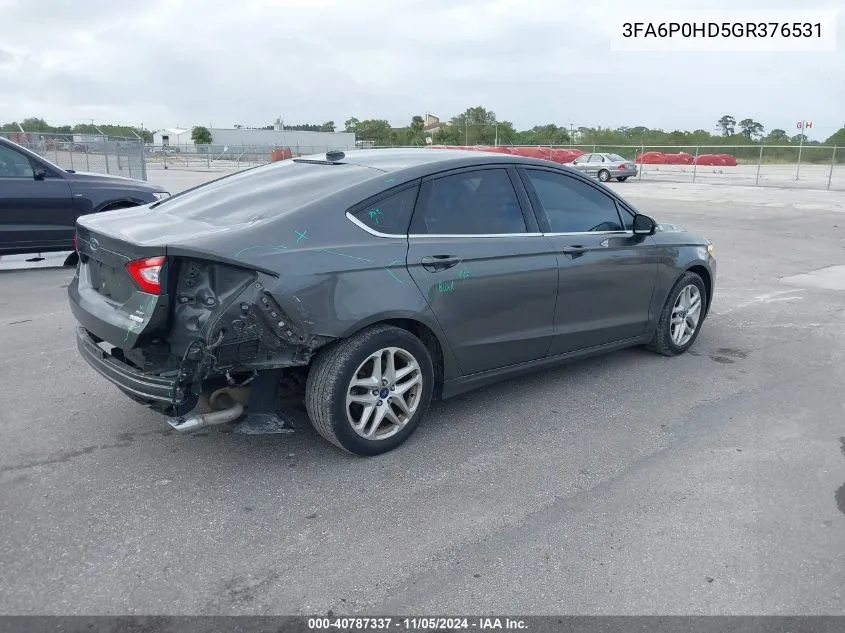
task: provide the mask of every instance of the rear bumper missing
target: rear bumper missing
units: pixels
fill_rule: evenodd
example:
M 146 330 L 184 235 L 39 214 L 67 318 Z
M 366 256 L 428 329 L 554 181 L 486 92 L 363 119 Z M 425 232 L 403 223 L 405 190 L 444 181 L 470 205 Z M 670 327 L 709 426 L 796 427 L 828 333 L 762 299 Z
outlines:
M 147 374 L 137 369 L 106 351 L 98 345 L 98 341 L 83 327 L 77 327 L 77 344 L 79 352 L 89 365 L 105 378 L 121 389 L 125 393 L 138 401 L 161 410 L 166 410 L 179 403 L 173 400 L 177 387 L 177 376 L 167 377 Z

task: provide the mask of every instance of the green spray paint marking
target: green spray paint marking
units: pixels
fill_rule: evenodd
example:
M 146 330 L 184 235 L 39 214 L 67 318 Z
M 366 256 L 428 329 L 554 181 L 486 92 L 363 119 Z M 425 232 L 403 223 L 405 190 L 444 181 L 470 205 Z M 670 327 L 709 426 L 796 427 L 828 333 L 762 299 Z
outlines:
M 396 275 L 389 267 L 399 264 L 404 263 L 404 260 L 396 259 L 387 264 L 384 268 L 393 279 L 402 284 L 406 283 Z
M 442 281 L 438 283 L 438 291 L 442 293 L 449 293 L 454 292 L 455 288 L 455 281 L 444 282 L 446 281 Z
M 472 273 L 468 270 L 466 268 L 462 268 L 457 274 L 461 279 L 467 279 L 471 277 Z
M 381 210 L 378 208 L 368 211 L 370 219 L 373 220 L 376 225 L 380 225 L 380 217 L 382 214 Z
M 123 340 L 123 344 L 127 344 L 130 334 L 140 332 L 144 326 L 144 322 L 134 322 L 127 329 Z M 152 311 L 156 300 L 153 296 L 149 300 L 147 305 L 141 303 L 134 313 L 135 315 L 144 316 L 147 311 Z
M 298 244 L 302 241 L 308 239 L 307 235 L 307 230 L 304 231 L 300 231 L 296 230 L 295 232 L 297 236 L 296 241 L 297 245 Z

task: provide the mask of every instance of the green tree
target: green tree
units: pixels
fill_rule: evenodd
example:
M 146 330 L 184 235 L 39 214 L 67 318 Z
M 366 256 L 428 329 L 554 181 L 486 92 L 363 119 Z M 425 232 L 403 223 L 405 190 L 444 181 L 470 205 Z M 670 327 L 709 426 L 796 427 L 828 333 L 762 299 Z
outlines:
M 335 125 L 334 121 L 328 121 L 323 123 L 320 127 L 320 131 L 327 132 L 335 132 Z
M 568 130 L 551 123 L 540 126 L 535 126 L 530 130 L 518 133 L 519 143 L 533 145 L 561 145 L 568 144 L 570 138 Z
M 21 125 L 26 132 L 38 132 L 43 133 L 48 132 L 52 132 L 55 130 L 46 121 L 38 117 L 30 117 L 24 119 L 21 123 Z
M 452 118 L 449 124 L 449 130 L 450 144 L 471 145 L 486 145 L 493 144 L 495 136 L 496 117 L 495 112 L 489 111 L 481 106 L 475 106 Z
M 360 123 L 358 119 L 354 117 L 351 117 L 345 121 L 344 126 L 344 130 L 347 132 L 352 132 L 352 133 L 356 132 Z
M 735 129 L 736 121 L 731 115 L 724 115 L 717 121 L 717 125 L 722 131 L 723 136 L 727 137 L 731 136 L 735 133 Z
M 355 126 L 356 139 L 370 141 L 377 145 L 390 145 L 392 140 L 392 129 L 388 121 L 379 119 L 369 120 L 358 121 Z
M 826 145 L 830 145 L 840 147 L 845 147 L 845 127 L 842 127 L 836 132 L 825 140 L 824 143 Z
M 210 131 L 205 126 L 196 126 L 192 128 L 191 137 L 192 141 L 197 145 L 210 145 L 212 142 L 212 136 Z
M 763 141 L 768 144 L 785 144 L 789 143 L 790 139 L 788 135 L 785 130 L 779 129 L 772 129 L 769 134 L 764 137 Z
M 397 143 L 415 146 L 425 145 L 425 135 L 423 131 L 425 124 L 424 119 L 420 116 L 416 114 L 412 119 L 407 128 L 401 128 L 401 130 L 397 130 L 397 138 L 401 140 Z
M 741 134 L 745 136 L 749 140 L 753 140 L 758 137 L 762 136 L 764 129 L 763 125 L 750 118 L 745 118 L 738 123 L 738 124 L 741 129 Z

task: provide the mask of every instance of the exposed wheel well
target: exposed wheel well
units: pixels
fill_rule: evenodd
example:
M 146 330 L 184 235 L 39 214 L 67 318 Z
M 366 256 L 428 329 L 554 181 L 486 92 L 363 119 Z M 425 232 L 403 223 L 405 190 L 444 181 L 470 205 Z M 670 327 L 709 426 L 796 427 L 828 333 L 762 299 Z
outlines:
M 712 279 L 709 272 L 705 267 L 698 265 L 688 268 L 688 271 L 698 274 L 702 279 L 704 283 L 707 295 L 707 302 L 705 315 L 709 312 L 709 308 L 712 300 Z
M 410 319 L 389 319 L 381 322 L 382 323 L 389 324 L 406 330 L 419 338 L 427 348 L 431 356 L 434 370 L 435 380 L 433 399 L 440 399 L 442 392 L 442 387 L 444 375 L 443 354 L 439 340 L 432 330 L 427 326 L 421 322 Z

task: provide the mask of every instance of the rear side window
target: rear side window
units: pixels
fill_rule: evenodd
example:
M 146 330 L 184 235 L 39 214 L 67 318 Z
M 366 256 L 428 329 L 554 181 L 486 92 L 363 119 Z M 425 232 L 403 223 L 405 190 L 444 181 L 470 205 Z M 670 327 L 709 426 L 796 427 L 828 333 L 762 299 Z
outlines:
M 525 170 L 548 218 L 551 232 L 560 233 L 610 231 L 624 231 L 614 200 L 594 187 L 575 178 L 551 172 L 532 169 Z
M 406 235 L 419 189 L 418 187 L 410 187 L 380 200 L 354 213 L 354 217 L 372 230 L 387 234 Z
M 481 234 L 515 234 L 527 232 L 525 221 L 515 190 L 506 169 L 495 168 L 460 173 L 435 179 L 424 184 L 412 223 L 411 234 L 422 234 L 476 235 Z

